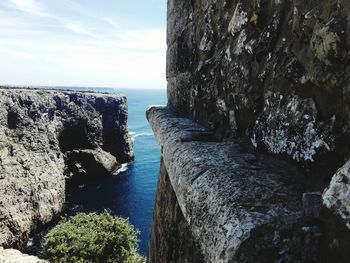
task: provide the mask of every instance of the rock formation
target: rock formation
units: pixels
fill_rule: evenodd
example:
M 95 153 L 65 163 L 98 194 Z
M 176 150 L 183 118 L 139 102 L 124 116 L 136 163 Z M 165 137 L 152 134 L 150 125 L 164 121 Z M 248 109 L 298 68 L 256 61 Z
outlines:
M 40 259 L 36 257 L 23 254 L 19 251 L 14 249 L 4 249 L 0 247 L 0 262 L 3 263 L 48 263 L 47 261 L 41 260 Z
M 349 0 L 311 1 L 237 0 L 168 0 L 167 68 L 168 102 L 167 108 L 151 107 L 147 115 L 162 150 L 162 161 L 149 254 L 149 262 L 348 262 L 350 257 L 350 223 L 349 188 L 350 122 L 348 36 L 350 32 L 350 4 Z
M 124 96 L 108 94 L 71 92 L 42 90 L 0 88 L 0 225 L 0 246 L 9 247 L 23 248 L 31 232 L 42 225 L 48 223 L 61 212 L 65 201 L 65 179 L 78 174 L 97 176 L 110 173 L 119 168 L 120 164 L 132 160 L 133 154 L 127 128 L 127 102 Z

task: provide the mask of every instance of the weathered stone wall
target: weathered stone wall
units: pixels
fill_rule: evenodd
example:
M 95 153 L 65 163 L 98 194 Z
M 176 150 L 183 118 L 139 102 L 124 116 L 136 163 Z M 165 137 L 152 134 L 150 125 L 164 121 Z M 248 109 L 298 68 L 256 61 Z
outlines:
M 23 248 L 31 232 L 38 227 L 49 222 L 61 211 L 65 201 L 65 177 L 70 176 L 73 171 L 75 176 L 78 172 L 86 175 L 93 169 L 101 174 L 111 172 L 118 168 L 120 164 L 131 160 L 133 156 L 130 140 L 127 129 L 127 105 L 125 96 L 115 95 L 38 90 L 0 88 L 0 218 L 0 246 Z
M 158 182 L 157 193 L 157 198 L 155 206 L 154 217 L 149 245 L 148 262 L 167 263 L 203 263 L 203 257 L 198 244 L 194 239 L 188 224 L 183 215 L 178 202 L 163 161 L 161 161 L 161 165 Z
M 326 158 L 329 165 L 339 166 L 338 160 L 343 158 L 349 154 L 349 70 L 347 50 L 348 44 L 350 2 L 346 0 L 312 1 L 296 0 L 292 1 L 256 0 L 243 1 L 207 0 L 168 0 L 168 62 L 167 69 L 169 104 L 175 110 L 215 130 L 219 138 L 248 138 L 255 147 L 276 154 L 284 154 L 299 162 L 323 162 Z
M 320 193 L 303 193 L 305 189 L 303 179 L 298 168 L 287 162 L 273 159 L 265 155 L 256 156 L 249 150 L 234 142 L 218 142 L 210 139 L 210 131 L 187 118 L 179 117 L 167 108 L 152 108 L 148 109 L 147 116 L 162 150 L 163 157 L 158 187 L 157 198 L 150 244 L 149 263 L 165 262 L 316 262 L 337 250 L 338 254 L 331 259 L 337 260 L 350 246 L 332 246 L 332 242 L 341 240 L 336 236 L 328 241 L 326 237 L 330 231 L 323 226 L 329 223 L 321 220 L 321 206 L 322 202 Z M 196 255 L 203 255 L 199 259 Z
M 164 163 L 173 190 L 191 234 L 199 245 L 205 262 L 347 262 L 350 257 L 349 249 L 350 207 L 350 165 L 347 161 L 350 153 L 350 107 L 349 93 L 350 67 L 348 54 L 350 27 L 350 1 L 346 0 L 231 0 L 168 0 L 167 69 L 168 91 L 168 109 L 149 109 L 148 117 L 161 146 Z M 249 160 L 242 179 L 239 175 L 241 167 L 237 165 L 245 154 L 243 150 L 238 153 L 229 146 L 233 141 L 243 143 L 260 160 L 266 153 L 279 161 L 258 166 L 255 161 Z M 157 201 L 153 228 L 162 227 L 159 215 L 172 218 L 173 214 Z M 151 255 L 153 247 L 166 246 L 167 235 L 153 231 L 151 238 Z M 298 172 L 286 165 L 283 173 L 276 171 L 276 167 L 287 160 Z M 153 253 L 151 262 L 166 262 L 161 254 Z M 275 198 L 273 189 L 283 190 L 298 186 Z M 194 124 L 190 127 L 191 119 L 203 125 L 202 130 Z M 255 177 L 250 174 L 256 170 L 266 174 Z M 247 230 L 247 218 L 255 218 L 249 226 Z M 266 221 L 256 219 L 257 214 L 261 215 Z M 267 208 L 276 205 L 285 209 Z M 167 262 L 176 262 L 177 258 L 173 257 Z M 296 207 L 287 206 L 291 201 Z M 219 144 L 215 147 L 213 141 Z

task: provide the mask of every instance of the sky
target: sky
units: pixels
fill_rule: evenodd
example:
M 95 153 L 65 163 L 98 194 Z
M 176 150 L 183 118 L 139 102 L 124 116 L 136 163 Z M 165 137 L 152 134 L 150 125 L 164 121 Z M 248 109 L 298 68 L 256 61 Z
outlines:
M 49 86 L 112 87 L 125 88 L 143 88 L 166 89 L 165 69 L 166 64 L 166 0 L 20 0 L 0 0 L 0 85 Z

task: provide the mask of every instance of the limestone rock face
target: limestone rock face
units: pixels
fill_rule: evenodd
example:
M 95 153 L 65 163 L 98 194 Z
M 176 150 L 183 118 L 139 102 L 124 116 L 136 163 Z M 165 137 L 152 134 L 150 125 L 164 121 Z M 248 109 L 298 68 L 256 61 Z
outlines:
M 350 66 L 349 60 L 350 0 L 309 1 L 251 0 L 168 0 L 167 60 L 168 104 L 166 109 L 154 108 L 148 111 L 148 117 L 162 150 L 163 165 L 160 179 L 168 176 L 172 189 L 166 197 L 164 190 L 158 190 L 150 252 L 150 262 L 165 262 L 190 261 L 188 251 L 170 237 L 177 231 L 187 232 L 176 234 L 190 237 L 199 262 L 348 262 L 350 257 L 349 204 L 350 190 L 348 163 L 344 164 L 350 157 Z M 188 224 L 176 230 L 166 228 L 165 223 L 176 219 Z M 167 251 L 171 245 L 183 252 L 159 254 L 161 246 Z M 265 156 L 274 156 L 278 162 L 264 162 Z M 164 206 L 159 200 L 167 202 L 176 195 L 170 206 Z M 177 214 L 176 203 L 180 207 L 183 218 Z M 284 172 L 277 167 L 286 161 Z M 158 183 L 166 188 L 170 184 Z
M 77 181 L 85 179 L 81 177 L 86 177 L 88 176 L 92 178 L 111 174 L 120 168 L 121 164 L 117 161 L 116 157 L 109 153 L 102 150 L 99 148 L 95 150 L 87 149 L 89 150 L 74 150 L 66 153 L 67 155 L 67 169 L 73 177 L 73 179 Z
M 295 0 L 297 1 L 225 0 L 168 0 L 168 49 L 167 72 L 169 105 L 173 110 L 191 118 L 214 130 L 218 138 L 248 138 L 254 147 L 276 154 L 284 154 L 299 162 L 322 163 L 326 155 L 330 166 L 339 167 L 338 159 L 328 156 L 349 155 L 349 78 L 349 60 L 347 54 L 348 44 L 350 4 L 348 0 L 312 1 Z
M 3 263 L 48 263 L 47 261 L 43 260 L 40 259 L 36 257 L 23 254 L 19 251 L 14 249 L 4 249 L 0 247 L 0 262 Z
M 48 223 L 60 212 L 65 201 L 65 176 L 69 176 L 72 171 L 66 168 L 66 163 L 72 162 L 69 158 L 73 153 L 76 160 L 84 157 L 91 158 L 90 169 L 97 167 L 105 172 L 112 171 L 118 167 L 119 163 L 130 161 L 133 157 L 131 144 L 127 129 L 127 105 L 125 96 L 114 95 L 41 90 L 16 89 L 0 88 L 0 217 L 0 245 L 6 247 L 15 247 L 22 248 L 25 244 L 31 231 L 40 225 Z

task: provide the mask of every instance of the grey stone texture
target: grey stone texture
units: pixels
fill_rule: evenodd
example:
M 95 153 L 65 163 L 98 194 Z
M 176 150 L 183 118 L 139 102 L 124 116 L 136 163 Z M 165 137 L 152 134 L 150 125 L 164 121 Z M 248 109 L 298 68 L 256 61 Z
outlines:
M 81 160 L 87 155 L 91 157 L 90 169 L 96 168 L 111 172 L 118 168 L 119 164 L 132 160 L 133 156 L 131 143 L 127 129 L 127 104 L 125 96 L 105 94 L 26 89 L 0 88 L 0 235 L 0 246 L 22 248 L 24 247 L 31 232 L 43 225 L 48 223 L 61 212 L 65 201 L 65 192 L 66 178 L 70 176 L 72 171 L 67 164 L 73 161 L 69 157 L 74 155 L 81 169 L 86 169 Z
M 152 107 L 148 110 L 147 115 L 161 149 L 163 158 L 159 181 L 153 229 L 150 244 L 150 262 L 265 262 L 269 259 L 273 262 L 318 262 L 320 258 L 318 236 L 303 230 L 306 225 L 303 215 L 301 182 L 296 179 L 297 175 L 293 173 L 293 166 L 283 161 L 272 162 L 264 156 L 257 157 L 235 142 L 216 142 L 207 140 L 208 129 L 186 118 L 176 116 L 167 108 Z M 173 226 L 172 217 L 180 218 L 181 225 L 184 220 L 188 224 L 181 227 L 177 224 L 175 234 L 168 233 Z M 170 238 L 175 235 L 184 236 L 190 236 L 186 240 L 195 240 L 185 247 L 176 239 Z M 196 259 L 191 260 L 193 254 L 200 255 Z M 166 253 L 170 248 L 174 252 Z M 204 139 L 198 134 L 205 134 Z
M 349 153 L 349 69 L 347 46 L 349 4 L 347 0 L 313 1 L 271 1 L 251 0 L 247 1 L 203 0 L 168 0 L 167 70 L 169 106 L 175 111 L 189 117 L 214 130 L 218 138 L 249 138 L 252 144 L 260 150 L 266 150 L 275 154 L 284 154 L 299 162 L 321 162 L 322 156 L 335 152 L 344 156 Z
M 347 161 L 337 172 L 333 177 L 329 185 L 323 194 L 323 202 L 325 206 L 331 210 L 343 220 L 348 228 L 350 228 L 350 161 Z
M 165 241 L 170 235 L 159 215 L 165 215 L 167 219 L 180 218 L 170 207 L 179 206 L 187 225 L 177 231 L 194 239 L 193 252 L 199 247 L 202 257 L 197 261 L 212 262 L 348 262 L 350 257 L 349 206 L 350 194 L 348 166 L 350 151 L 350 66 L 348 53 L 350 28 L 350 0 L 293 0 L 247 0 L 168 0 L 167 60 L 168 102 L 167 109 L 153 108 L 148 111 L 148 117 L 162 149 L 163 162 L 160 177 L 169 179 L 173 192 L 169 190 L 169 197 L 177 196 L 167 208 L 157 198 L 153 230 L 150 245 L 151 262 L 175 262 L 179 259 L 190 258 L 190 254 L 171 238 Z M 157 252 L 162 247 L 177 246 L 184 253 L 169 259 Z M 167 198 L 162 191 L 158 191 L 158 197 Z M 266 162 L 261 159 L 272 158 L 276 162 Z M 285 165 L 284 169 L 278 169 L 281 163 Z

